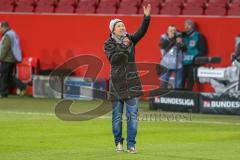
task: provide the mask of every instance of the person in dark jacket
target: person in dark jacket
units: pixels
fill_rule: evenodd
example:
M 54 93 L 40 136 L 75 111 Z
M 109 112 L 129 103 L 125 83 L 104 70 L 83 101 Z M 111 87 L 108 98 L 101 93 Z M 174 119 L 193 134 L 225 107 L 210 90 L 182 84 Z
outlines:
M 195 24 L 191 19 L 187 19 L 189 20 L 186 20 L 184 25 L 185 31 L 183 39 L 185 46 L 186 44 L 187 50 L 184 54 L 183 63 L 183 85 L 185 85 L 185 89 L 190 91 L 193 89 L 194 79 L 194 75 L 195 65 L 194 61 L 196 57 L 203 56 L 205 56 L 207 53 L 207 49 L 205 41 L 202 34 L 196 30 Z
M 104 49 L 108 59 L 111 65 L 110 78 L 110 90 L 109 97 L 112 102 L 112 128 L 115 140 L 116 147 L 116 151 L 119 152 L 123 151 L 123 147 L 122 126 L 122 118 L 124 102 L 126 103 L 127 129 L 127 149 L 129 153 L 136 153 L 136 149 L 135 146 L 136 142 L 135 140 L 137 132 L 138 103 L 138 97 L 142 95 L 142 88 L 140 80 L 137 73 L 137 68 L 135 62 L 135 46 L 144 35 L 147 31 L 150 21 L 150 16 L 151 8 L 150 3 L 147 7 L 143 6 L 144 14 L 143 22 L 137 32 L 133 34 L 127 34 L 125 26 L 122 20 L 118 19 L 114 19 L 110 21 L 109 27 L 111 32 L 110 38 L 106 41 Z
M 2 38 L 0 44 L 0 60 L 1 64 L 0 71 L 0 98 L 7 97 L 8 97 L 8 90 L 11 85 L 20 89 L 20 94 L 23 94 L 24 91 L 25 93 L 26 85 L 24 84 L 19 80 L 15 77 L 14 72 L 15 64 L 18 62 L 22 61 L 22 53 L 20 48 L 19 41 L 17 34 L 12 30 L 11 30 L 9 25 L 7 21 L 4 21 L 0 22 L 0 32 L 2 32 Z

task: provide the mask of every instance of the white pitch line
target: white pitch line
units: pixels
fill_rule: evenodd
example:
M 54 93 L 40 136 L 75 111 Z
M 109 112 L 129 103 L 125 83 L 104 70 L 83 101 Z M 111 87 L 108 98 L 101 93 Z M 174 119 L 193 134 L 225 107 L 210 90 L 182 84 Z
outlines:
M 20 112 L 6 111 L 0 111 L 0 112 L 8 114 L 12 114 L 23 115 L 34 115 L 49 116 L 55 116 L 55 114 L 51 113 L 46 113 L 32 112 Z
M 190 123 L 198 123 L 211 124 L 225 125 L 240 125 L 240 123 L 234 123 L 228 122 L 224 122 L 210 121 L 185 121 L 183 122 Z
M 201 124 L 199 123 L 208 124 L 227 125 L 235 125 L 240 126 L 240 123 L 223 122 L 215 121 L 196 121 L 192 120 L 194 121 L 189 120 L 177 121 L 160 120 L 154 121 L 149 120 L 145 121 L 146 120 L 140 120 L 140 122 L 171 122 L 188 123 L 196 123 Z M 32 112 L 21 112 L 5 111 L 0 111 L 1 114 L 1 112 L 4 113 L 9 114 L 26 115 L 33 115 L 48 116 L 52 116 L 56 117 L 57 116 L 53 113 L 48 113 Z M 101 116 L 96 119 L 111 119 L 111 116 Z M 194 119 L 193 117 L 192 119 Z

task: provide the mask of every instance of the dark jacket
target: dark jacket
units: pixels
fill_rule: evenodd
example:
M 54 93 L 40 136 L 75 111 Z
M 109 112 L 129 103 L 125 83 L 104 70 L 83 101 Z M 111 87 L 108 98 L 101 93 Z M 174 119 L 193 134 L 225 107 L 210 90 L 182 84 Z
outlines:
M 127 45 L 117 43 L 114 39 L 110 37 L 105 43 L 104 49 L 108 59 L 111 65 L 110 80 L 110 92 L 109 96 L 110 100 L 114 100 L 127 99 L 141 96 L 142 94 L 142 88 L 140 80 L 137 73 L 137 67 L 135 63 L 135 46 L 142 37 L 143 37 L 147 30 L 149 25 L 150 20 L 150 16 L 145 16 L 141 25 L 137 32 L 133 34 L 128 37 L 131 41 L 130 45 L 126 46 Z
M 236 57 L 240 57 L 240 43 L 238 43 L 236 51 L 235 55 L 236 53 Z

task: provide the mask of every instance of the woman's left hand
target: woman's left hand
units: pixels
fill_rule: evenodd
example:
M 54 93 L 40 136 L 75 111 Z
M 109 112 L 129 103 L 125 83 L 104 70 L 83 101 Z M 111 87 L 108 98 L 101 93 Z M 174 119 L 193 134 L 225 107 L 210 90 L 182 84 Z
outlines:
M 146 16 L 150 16 L 151 12 L 151 5 L 149 4 L 148 3 L 147 7 L 143 6 L 144 15 Z

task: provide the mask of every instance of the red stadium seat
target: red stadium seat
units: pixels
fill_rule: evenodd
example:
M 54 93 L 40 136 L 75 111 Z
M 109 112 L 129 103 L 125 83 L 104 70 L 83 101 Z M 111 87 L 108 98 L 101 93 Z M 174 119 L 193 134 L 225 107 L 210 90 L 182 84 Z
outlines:
M 13 1 L 9 0 L 0 0 L 0 12 L 13 12 L 14 6 L 13 5 Z
M 35 12 L 47 13 L 51 13 L 54 12 L 58 2 L 58 0 L 38 0 L 37 6 L 35 10 Z
M 27 57 L 29 58 L 23 58 L 23 61 L 21 63 L 17 64 L 16 69 L 16 75 L 18 78 L 19 79 L 25 83 L 29 83 L 32 82 L 32 78 L 33 74 L 37 74 L 38 67 L 39 61 L 38 63 L 38 59 L 31 57 Z
M 220 16 L 225 15 L 226 15 L 226 10 L 227 12 L 226 5 L 220 4 L 212 4 L 214 5 L 209 5 L 206 10 L 205 13 L 207 15 L 222 15 Z
M 98 4 L 98 0 L 80 0 L 80 2 L 77 9 L 76 8 L 76 13 L 85 13 L 83 14 L 88 13 L 94 13 L 96 12 L 96 8 Z
M 138 10 L 141 4 L 141 0 L 131 1 L 133 0 L 122 0 L 117 11 L 118 14 L 137 14 L 138 12 Z
M 101 2 L 98 7 L 97 12 L 97 13 L 104 14 L 115 14 L 117 11 L 118 6 L 119 8 L 119 0 L 101 0 Z
M 216 3 L 214 4 L 219 3 L 227 3 L 231 0 L 206 0 L 206 2 L 210 4 L 211 3 L 213 4 Z
M 15 12 L 33 12 L 35 7 L 36 7 L 37 3 L 37 0 L 16 0 L 16 5 Z
M 203 15 L 204 13 L 204 0 L 200 1 L 200 0 L 198 1 L 194 0 L 194 1 L 186 3 L 184 6 L 184 8 L 182 14 L 185 15 Z
M 210 0 L 189 0 L 185 1 L 185 4 L 192 3 L 199 4 L 203 4 L 208 2 Z
M 77 0 L 60 0 L 56 8 L 55 12 L 58 13 L 71 13 L 75 12 L 75 11 L 78 6 L 79 1 Z
M 210 0 L 187 0 L 185 4 L 184 3 L 183 15 L 204 15 L 205 13 L 206 7 L 206 3 Z
M 228 0 L 231 2 L 228 2 L 234 5 L 235 4 L 240 4 L 240 1 L 238 0 Z
M 229 9 L 228 11 L 228 15 L 233 16 L 240 16 L 240 4 L 233 4 L 235 5 L 232 4 Z
M 167 3 L 174 3 L 181 4 L 179 3 L 184 3 L 188 0 L 163 0 L 160 2 L 164 4 Z
M 160 14 L 171 15 L 177 15 L 181 14 L 181 12 L 182 8 L 181 8 L 183 4 L 183 1 L 181 0 L 175 0 L 177 1 L 171 0 L 166 0 L 164 4 L 163 3 L 162 7 L 160 11 Z
M 227 4 L 228 0 L 211 0 L 207 3 L 206 4 L 206 9 L 205 14 L 208 15 L 226 15 L 227 13 Z
M 147 4 L 151 4 L 151 14 L 159 14 L 160 10 L 162 6 L 161 4 L 163 3 L 163 0 L 148 0 L 144 1 L 142 5 L 145 5 L 146 6 Z M 143 14 L 143 10 L 141 5 L 139 8 L 139 14 Z

